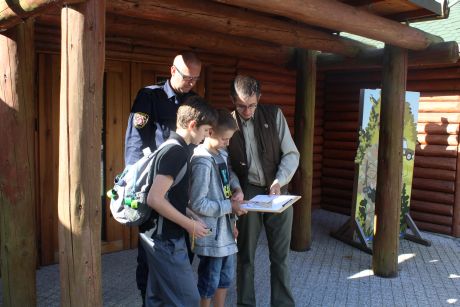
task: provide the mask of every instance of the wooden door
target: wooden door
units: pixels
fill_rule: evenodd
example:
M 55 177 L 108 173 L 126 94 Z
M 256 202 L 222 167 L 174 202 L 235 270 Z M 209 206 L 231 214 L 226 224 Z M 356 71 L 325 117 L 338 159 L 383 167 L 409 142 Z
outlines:
M 131 100 L 130 93 L 130 62 L 113 61 L 107 60 L 105 64 L 104 100 L 103 104 L 104 122 L 102 134 L 103 176 L 103 191 L 109 190 L 113 185 L 113 181 L 116 175 L 122 172 L 124 165 L 124 140 L 128 117 L 129 116 Z M 109 207 L 109 200 L 102 192 L 103 213 L 104 219 L 102 223 L 102 253 L 111 252 L 131 248 L 131 236 L 132 228 L 123 226 L 113 219 Z
M 58 177 L 59 155 L 59 140 L 60 88 L 60 55 L 44 54 L 39 54 L 38 59 L 38 133 L 37 166 L 38 166 L 37 215 L 38 219 L 37 224 L 38 230 L 37 237 L 39 241 L 37 245 L 39 248 L 39 264 L 44 265 L 58 262 Z

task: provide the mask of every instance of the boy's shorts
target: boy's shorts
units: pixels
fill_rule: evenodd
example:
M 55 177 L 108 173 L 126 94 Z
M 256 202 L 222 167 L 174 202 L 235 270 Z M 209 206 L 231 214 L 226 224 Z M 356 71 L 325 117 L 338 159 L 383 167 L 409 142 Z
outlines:
M 212 298 L 218 288 L 229 288 L 234 278 L 235 266 L 235 259 L 234 255 L 235 254 L 223 257 L 217 257 L 199 256 L 200 260 L 198 271 L 198 288 L 201 298 Z

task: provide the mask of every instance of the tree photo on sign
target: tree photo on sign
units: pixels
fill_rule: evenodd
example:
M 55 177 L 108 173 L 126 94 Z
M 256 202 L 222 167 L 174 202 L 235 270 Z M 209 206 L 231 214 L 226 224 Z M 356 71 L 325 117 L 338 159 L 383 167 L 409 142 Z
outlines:
M 355 218 L 362 229 L 367 241 L 373 241 L 376 187 L 377 177 L 380 112 L 381 99 L 380 96 L 380 89 L 366 89 L 361 91 L 361 124 L 359 132 L 359 142 L 355 162 L 358 167 L 357 182 L 355 182 Z M 418 109 L 419 93 L 413 92 L 406 92 L 406 101 L 405 103 L 402 160 L 403 160 L 402 177 L 401 209 L 400 222 L 400 233 L 406 232 L 407 225 L 404 218 L 405 214 L 409 212 L 415 149 L 417 138 L 416 126 L 418 114 Z

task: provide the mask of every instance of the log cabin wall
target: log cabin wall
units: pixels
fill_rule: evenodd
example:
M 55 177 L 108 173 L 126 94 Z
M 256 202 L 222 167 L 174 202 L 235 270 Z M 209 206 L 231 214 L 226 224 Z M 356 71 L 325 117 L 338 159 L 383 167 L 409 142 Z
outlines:
M 148 42 L 148 48 L 136 46 L 130 40 L 115 38 L 107 38 L 107 45 L 104 85 L 104 128 L 101 134 L 103 141 L 103 181 L 100 185 L 105 189 L 110 186 L 114 176 L 123 170 L 124 135 L 130 108 L 138 90 L 143 86 L 150 85 L 170 75 L 169 68 L 179 48 Z M 37 205 L 39 249 L 40 264 L 44 265 L 58 262 L 57 215 L 58 151 L 59 129 L 60 39 L 59 28 L 37 24 L 36 29 L 36 40 L 38 64 L 37 78 L 39 112 L 38 125 L 39 144 L 38 151 L 38 201 Z M 292 132 L 294 127 L 296 71 L 269 64 L 229 57 L 196 52 L 203 62 L 202 77 L 193 90 L 206 97 L 215 107 L 232 108 L 229 93 L 230 82 L 237 73 L 252 75 L 261 81 L 262 91 L 261 103 L 276 104 L 282 108 Z M 137 247 L 137 231 L 133 228 L 123 227 L 112 218 L 106 204 L 103 214 L 102 233 L 102 253 Z M 318 79 L 315 139 L 313 206 L 319 208 L 321 193 L 321 177 L 323 74 L 319 74 Z M 101 201 L 105 201 L 105 197 L 101 190 Z
M 460 229 L 459 172 L 458 168 L 459 162 L 460 82 L 460 63 L 455 66 L 415 70 L 411 68 L 408 73 L 407 90 L 421 92 L 417 129 L 419 144 L 416 149 L 411 207 L 411 215 L 420 229 L 460 237 Z M 324 141 L 322 179 L 322 208 L 349 215 L 351 210 L 354 172 L 354 160 L 357 147 L 360 88 L 380 88 L 381 71 L 362 71 L 360 72 L 327 72 L 325 80 L 325 90 Z

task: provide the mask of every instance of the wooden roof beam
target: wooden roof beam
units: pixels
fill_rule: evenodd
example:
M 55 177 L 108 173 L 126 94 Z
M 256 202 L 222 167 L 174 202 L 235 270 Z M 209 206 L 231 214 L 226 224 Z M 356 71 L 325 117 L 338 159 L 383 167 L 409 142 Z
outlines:
M 245 59 L 260 61 L 282 66 L 288 66 L 293 63 L 295 51 L 294 48 L 285 47 L 249 38 L 239 37 L 187 27 L 173 25 L 160 22 L 150 21 L 110 14 L 106 15 L 106 35 L 108 39 L 113 38 L 142 40 L 162 44 L 169 44 L 175 48 L 180 47 L 189 50 L 203 51 L 208 53 L 235 57 Z M 37 23 L 54 26 L 58 26 L 60 22 L 60 15 L 52 14 L 44 14 L 37 18 Z
M 20 23 L 25 19 L 39 14 L 48 8 L 54 6 L 61 6 L 64 0 L 8 0 L 0 0 L 0 31 L 4 31 Z
M 168 42 L 175 45 L 180 44 L 190 47 L 208 51 L 215 53 L 266 62 L 283 66 L 287 66 L 293 58 L 294 49 L 247 38 L 231 36 L 213 32 L 197 29 L 186 28 L 182 26 L 175 26 L 158 22 L 140 20 L 127 17 L 108 15 L 106 31 L 108 35 L 113 36 L 137 38 L 146 39 L 163 42 Z
M 409 67 L 426 67 L 436 65 L 452 64 L 457 62 L 460 58 L 459 51 L 459 46 L 457 42 L 452 41 L 433 44 L 426 49 L 421 51 L 409 51 L 408 56 L 408 63 Z M 341 70 L 367 68 L 377 68 L 382 67 L 383 59 L 383 49 L 376 49 L 363 52 L 357 57 L 353 58 L 345 58 L 342 56 L 331 54 L 322 54 L 318 56 L 318 68 L 321 70 Z
M 391 45 L 412 50 L 422 50 L 427 48 L 431 43 L 442 42 L 442 38 L 433 35 L 388 19 L 384 18 L 334 0 L 311 0 L 307 1 L 299 0 L 282 1 L 270 0 L 213 0 L 215 1 L 228 4 L 255 10 L 284 16 L 307 24 L 339 31 L 347 32 L 381 41 Z
M 140 0 L 136 1 L 122 0 L 107 1 L 107 11 L 111 13 L 138 18 L 165 22 L 173 24 L 213 31 L 236 36 L 247 37 L 282 45 L 307 49 L 311 49 L 351 56 L 355 56 L 362 50 L 371 47 L 359 42 L 344 38 L 294 23 L 280 20 L 238 8 L 202 0 L 191 1 L 187 0 Z

